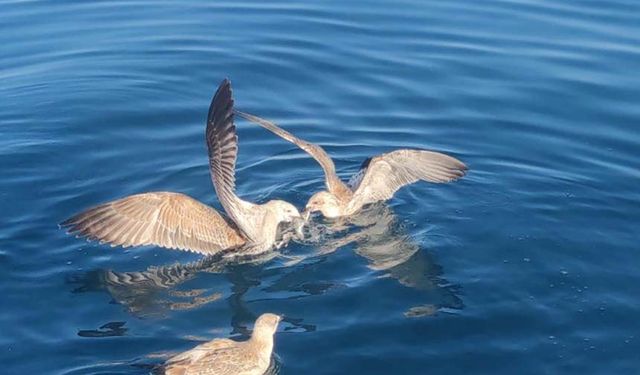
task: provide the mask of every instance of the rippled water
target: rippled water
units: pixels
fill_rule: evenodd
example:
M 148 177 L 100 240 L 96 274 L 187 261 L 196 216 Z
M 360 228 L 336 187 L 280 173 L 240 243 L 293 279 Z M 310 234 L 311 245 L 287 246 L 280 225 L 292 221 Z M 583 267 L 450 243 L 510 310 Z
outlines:
M 0 274 L 0 357 L 4 374 L 144 374 L 166 354 L 178 352 L 215 337 L 245 337 L 258 314 L 269 311 L 287 315 L 275 339 L 282 374 L 635 373 L 640 369 L 640 259 L 637 229 L 640 222 L 640 4 L 636 1 L 443 1 L 201 2 L 110 1 L 5 1 L 0 4 L 0 166 Z M 336 161 L 340 174 L 349 177 L 366 157 L 400 147 L 422 147 L 451 153 L 469 164 L 470 172 L 462 181 L 446 185 L 417 184 L 401 190 L 389 204 L 374 206 L 358 219 L 367 225 L 317 246 L 289 245 L 287 257 L 245 264 L 226 264 L 153 247 L 128 250 L 93 244 L 66 235 L 56 224 L 88 206 L 138 192 L 160 190 L 183 192 L 219 208 L 209 177 L 203 136 L 206 111 L 218 81 L 231 77 L 238 107 L 275 121 L 300 136 L 323 145 Z M 249 200 L 286 199 L 300 206 L 323 184 L 320 169 L 306 154 L 254 125 L 238 121 L 240 148 L 237 177 L 239 194 Z

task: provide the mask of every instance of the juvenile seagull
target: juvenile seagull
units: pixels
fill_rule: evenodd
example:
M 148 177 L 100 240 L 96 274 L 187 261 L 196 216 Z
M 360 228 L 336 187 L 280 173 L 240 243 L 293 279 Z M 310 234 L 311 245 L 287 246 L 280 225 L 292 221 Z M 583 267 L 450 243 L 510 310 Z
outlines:
M 326 190 L 314 194 L 307 203 L 305 212 L 321 211 L 325 217 L 332 218 L 351 215 L 357 212 L 365 205 L 379 201 L 384 201 L 390 199 L 396 191 L 404 186 L 421 180 L 436 183 L 452 182 L 466 174 L 467 168 L 464 163 L 450 156 L 431 151 L 411 149 L 400 149 L 369 158 L 364 161 L 359 172 L 354 175 L 346 185 L 336 174 L 334 163 L 327 153 L 319 146 L 298 138 L 271 122 L 253 115 L 235 110 L 237 114 L 243 118 L 256 123 L 304 150 L 318 162 L 324 171 Z
M 239 342 L 227 339 L 217 339 L 203 344 L 169 359 L 165 364 L 165 375 L 261 375 L 265 373 L 270 365 L 274 342 L 273 336 L 281 319 L 278 315 L 267 313 L 260 316 L 256 321 L 251 338 L 247 341 Z
M 241 199 L 235 193 L 235 168 L 238 149 L 236 130 L 234 122 L 232 91 L 229 80 L 225 79 L 220 85 L 209 108 L 206 130 L 206 139 L 211 177 L 218 199 L 229 217 L 225 217 L 212 208 L 186 195 L 172 192 L 152 192 L 133 195 L 93 207 L 65 221 L 61 225 L 69 228 L 69 232 L 115 246 L 134 246 L 155 245 L 171 249 L 178 249 L 209 255 L 236 248 L 241 254 L 253 254 L 266 251 L 275 246 L 279 222 L 289 222 L 301 216 L 298 210 L 288 202 L 275 200 L 259 205 Z

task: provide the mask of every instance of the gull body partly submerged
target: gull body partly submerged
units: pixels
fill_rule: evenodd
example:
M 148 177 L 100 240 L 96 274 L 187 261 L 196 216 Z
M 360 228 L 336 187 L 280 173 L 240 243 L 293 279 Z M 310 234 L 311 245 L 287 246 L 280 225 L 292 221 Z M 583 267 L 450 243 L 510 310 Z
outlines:
M 164 366 L 165 375 L 262 375 L 269 369 L 274 343 L 273 337 L 281 319 L 278 315 L 267 313 L 260 316 L 256 321 L 253 332 L 249 340 L 241 342 L 225 339 L 217 339 L 203 344 L 169 359 Z
M 210 255 L 233 249 L 250 254 L 263 252 L 275 247 L 279 222 L 289 222 L 301 216 L 298 210 L 288 202 L 274 199 L 261 205 L 245 201 L 235 194 L 235 170 L 238 148 L 238 141 L 234 120 L 232 91 L 229 80 L 225 79 L 220 85 L 212 101 L 207 118 L 206 135 L 211 176 L 217 196 L 228 217 L 224 216 L 212 208 L 184 194 L 171 192 L 152 192 L 133 195 L 93 207 L 65 221 L 61 225 L 69 228 L 69 233 L 117 246 L 122 247 L 152 245 L 195 252 Z
M 389 200 L 401 187 L 421 180 L 436 183 L 451 182 L 465 175 L 467 168 L 465 164 L 455 158 L 438 152 L 414 149 L 399 149 L 370 158 L 363 162 L 360 171 L 353 176 L 348 183 L 344 183 L 336 173 L 335 166 L 332 160 L 322 147 L 296 137 L 272 122 L 247 113 L 236 111 L 238 115 L 265 128 L 284 139 L 296 145 L 313 157 L 320 165 L 324 172 L 326 190 L 314 194 L 309 200 L 306 206 L 306 212 L 320 211 L 326 217 L 333 218 L 351 215 L 361 210 L 365 205 L 379 201 Z

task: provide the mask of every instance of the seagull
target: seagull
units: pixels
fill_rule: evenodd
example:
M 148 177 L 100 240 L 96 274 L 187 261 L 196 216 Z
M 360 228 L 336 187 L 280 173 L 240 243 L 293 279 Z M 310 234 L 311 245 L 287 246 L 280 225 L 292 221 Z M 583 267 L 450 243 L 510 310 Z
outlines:
M 238 141 L 234 120 L 232 91 L 230 81 L 226 78 L 220 85 L 209 108 L 205 134 L 208 150 L 210 173 L 217 196 L 228 217 L 224 216 L 212 208 L 184 194 L 172 192 L 149 192 L 129 196 L 93 207 L 64 221 L 60 226 L 68 228 L 69 233 L 117 246 L 125 247 L 151 245 L 194 252 L 206 255 L 211 255 L 232 250 L 243 255 L 262 253 L 280 245 L 277 241 L 279 223 L 290 222 L 302 217 L 299 212 L 291 203 L 280 200 L 272 200 L 262 204 L 251 203 L 238 197 L 235 192 L 235 168 L 238 150 Z
M 309 200 L 306 206 L 305 213 L 307 219 L 311 212 L 320 211 L 326 218 L 335 218 L 352 215 L 361 210 L 364 206 L 375 202 L 388 200 L 402 187 L 421 180 L 436 183 L 451 182 L 465 175 L 467 168 L 465 164 L 455 158 L 438 152 L 416 149 L 399 149 L 369 158 L 363 162 L 359 171 L 345 184 L 336 173 L 335 165 L 329 155 L 319 146 L 296 137 L 292 134 L 269 121 L 247 113 L 236 110 L 235 113 L 247 120 L 258 124 L 284 139 L 294 144 L 306 152 L 318 162 L 324 171 L 326 190 L 315 193 Z
M 200 345 L 190 350 L 170 358 L 164 365 L 165 375 L 262 375 L 269 369 L 274 343 L 274 335 L 281 317 L 271 313 L 265 313 L 257 319 L 250 340 L 239 342 L 228 339 L 217 339 Z

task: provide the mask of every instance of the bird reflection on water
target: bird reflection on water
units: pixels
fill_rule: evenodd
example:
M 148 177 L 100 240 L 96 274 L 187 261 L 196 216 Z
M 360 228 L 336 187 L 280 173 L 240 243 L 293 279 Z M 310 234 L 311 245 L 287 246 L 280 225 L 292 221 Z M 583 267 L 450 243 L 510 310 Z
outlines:
M 320 239 L 318 253 L 329 254 L 349 245 L 353 246 L 355 253 L 367 260 L 369 268 L 397 281 L 404 286 L 431 294 L 436 302 L 412 307 L 404 313 L 406 317 L 416 317 L 433 315 L 442 310 L 450 311 L 462 309 L 464 304 L 458 295 L 460 291 L 458 286 L 449 283 L 442 277 L 443 271 L 430 254 L 420 248 L 419 244 L 406 231 L 389 205 L 385 203 L 378 203 L 369 206 L 355 215 L 334 220 L 314 231 L 314 225 L 310 226 L 312 234 L 304 242 L 311 243 Z M 327 236 L 337 237 L 326 241 Z
M 109 269 L 99 269 L 75 275 L 69 278 L 66 282 L 77 286 L 71 291 L 75 293 L 96 292 L 105 291 L 112 297 L 114 302 L 122 305 L 133 315 L 139 317 L 164 317 L 168 311 L 193 309 L 218 300 L 223 297 L 222 292 L 204 289 L 177 290 L 178 286 L 197 277 L 198 274 L 209 273 L 226 275 L 232 283 L 232 294 L 229 298 L 232 304 L 249 290 L 251 286 L 259 285 L 259 281 L 255 281 L 251 278 L 242 276 L 243 273 L 253 273 L 252 269 L 261 265 L 273 259 L 278 253 L 266 253 L 248 258 L 227 258 L 223 256 L 206 257 L 196 261 L 183 264 L 179 263 L 165 266 L 152 266 L 143 271 L 130 271 L 122 272 Z M 249 320 L 255 320 L 256 316 L 251 316 Z
M 328 293 L 332 290 L 348 286 L 339 280 L 319 280 L 315 275 L 334 252 L 352 248 L 355 253 L 366 260 L 368 268 L 384 277 L 395 280 L 403 286 L 419 291 L 425 302 L 416 306 L 407 306 L 404 316 L 411 318 L 425 317 L 464 308 L 457 286 L 449 284 L 442 276 L 442 269 L 428 252 L 424 251 L 399 222 L 396 215 L 388 205 L 382 203 L 371 206 L 354 216 L 331 221 L 312 220 L 304 229 L 305 237 L 297 237 L 298 246 L 288 246 L 296 251 L 285 255 L 288 261 L 277 263 L 275 258 L 283 254 L 277 252 L 265 253 L 257 257 L 244 258 L 208 257 L 194 262 L 149 268 L 143 271 L 123 272 L 101 269 L 84 273 L 70 279 L 69 283 L 76 284 L 75 293 L 106 291 L 116 303 L 120 304 L 136 317 L 164 317 L 172 311 L 194 309 L 223 299 L 222 289 L 201 289 L 179 290 L 180 285 L 205 273 L 224 275 L 231 285 L 230 294 L 226 299 L 231 311 L 231 337 L 245 339 L 251 336 L 250 326 L 260 313 L 251 309 L 251 304 L 258 300 L 246 301 L 246 294 L 257 287 L 268 297 L 298 299 Z M 304 321 L 304 317 L 285 316 L 283 320 L 287 324 L 282 330 L 316 331 L 316 325 Z M 278 374 L 283 366 L 275 351 L 267 374 Z M 150 356 L 144 360 L 151 360 L 154 364 L 134 363 L 133 366 L 157 369 L 157 359 Z M 306 248 L 312 251 L 301 255 L 297 252 Z
M 244 322 L 251 322 L 258 316 L 249 310 L 243 298 L 251 288 L 258 288 L 267 293 L 272 293 L 285 291 L 295 293 L 295 298 L 323 294 L 335 288 L 345 287 L 339 280 L 321 281 L 311 281 L 310 275 L 332 253 L 344 247 L 353 247 L 355 253 L 367 260 L 367 266 L 383 276 L 397 280 L 401 285 L 424 292 L 433 303 L 409 307 L 405 313 L 406 317 L 419 317 L 445 311 L 462 309 L 464 305 L 458 294 L 458 287 L 447 282 L 442 277 L 443 271 L 428 252 L 424 251 L 399 223 L 397 217 L 388 205 L 382 203 L 373 205 L 354 216 L 323 222 L 312 220 L 305 229 L 305 237 L 296 241 L 314 250 L 303 255 L 289 254 L 290 261 L 275 267 L 264 267 L 281 254 L 274 252 L 266 253 L 257 257 L 241 258 L 208 257 L 191 263 L 152 267 L 144 271 L 120 272 L 113 270 L 94 270 L 72 278 L 70 282 L 78 285 L 73 291 L 77 293 L 93 291 L 105 291 L 110 294 L 114 301 L 126 307 L 129 312 L 138 317 L 162 316 L 173 310 L 184 310 L 193 309 L 217 301 L 223 297 L 221 290 L 194 289 L 190 290 L 176 290 L 179 285 L 195 278 L 202 273 L 224 274 L 231 283 L 231 294 L 227 299 L 232 311 L 231 325 L 235 334 L 246 335 L 248 331 Z M 303 324 L 301 319 L 285 318 L 289 323 L 306 331 L 316 329 L 313 325 Z M 269 285 L 263 285 L 265 279 L 275 276 L 275 280 Z

